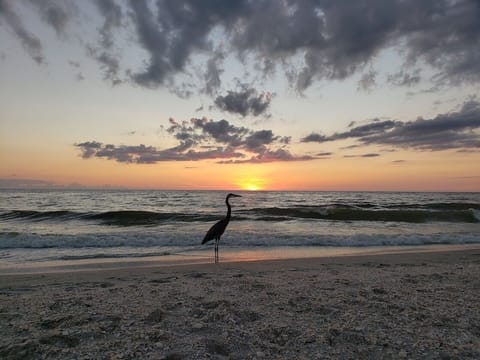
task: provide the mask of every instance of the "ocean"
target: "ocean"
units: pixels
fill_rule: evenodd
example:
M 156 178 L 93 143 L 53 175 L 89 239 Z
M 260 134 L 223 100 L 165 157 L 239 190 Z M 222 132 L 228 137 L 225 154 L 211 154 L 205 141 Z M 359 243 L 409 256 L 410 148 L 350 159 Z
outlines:
M 40 265 L 59 266 L 63 264 L 112 263 L 147 261 L 166 262 L 175 259 L 184 261 L 209 262 L 213 259 L 213 245 L 199 245 L 211 225 L 226 215 L 225 197 L 228 192 L 210 191 L 43 190 L 0 190 L 0 272 Z M 480 244 L 480 193 L 415 193 L 393 192 L 300 192 L 238 191 L 242 198 L 231 198 L 232 212 L 231 221 L 220 242 L 220 254 L 235 259 L 256 259 L 266 255 L 275 258 L 295 253 L 314 254 L 323 251 L 347 252 L 367 248 L 443 245 Z

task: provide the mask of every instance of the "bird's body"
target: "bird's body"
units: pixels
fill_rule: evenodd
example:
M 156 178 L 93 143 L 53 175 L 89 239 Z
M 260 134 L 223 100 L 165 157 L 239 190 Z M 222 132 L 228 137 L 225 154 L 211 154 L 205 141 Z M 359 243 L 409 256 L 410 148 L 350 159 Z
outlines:
M 227 213 L 226 217 L 214 224 L 208 231 L 203 239 L 202 244 L 204 244 L 211 240 L 215 240 L 215 249 L 214 247 L 215 255 L 215 263 L 218 263 L 218 246 L 220 239 L 229 223 L 231 216 L 231 206 L 229 203 L 229 197 L 240 197 L 242 196 L 231 193 L 227 195 L 225 202 L 227 207 Z

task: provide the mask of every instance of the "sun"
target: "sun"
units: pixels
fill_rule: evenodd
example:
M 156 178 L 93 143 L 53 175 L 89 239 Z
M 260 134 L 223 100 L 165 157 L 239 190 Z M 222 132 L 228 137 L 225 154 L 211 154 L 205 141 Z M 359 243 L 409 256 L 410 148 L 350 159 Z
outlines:
M 251 183 L 249 183 L 244 185 L 244 190 L 252 191 L 256 191 L 260 190 L 260 187 L 258 185 Z
M 265 181 L 264 179 L 256 178 L 249 178 L 251 177 L 240 180 L 237 184 L 242 190 L 249 191 L 259 191 L 264 189 L 265 187 Z
M 249 175 L 245 175 L 237 178 L 236 184 L 239 189 L 246 191 L 258 191 L 265 190 L 265 189 L 268 185 L 266 179 L 262 177 L 257 177 Z

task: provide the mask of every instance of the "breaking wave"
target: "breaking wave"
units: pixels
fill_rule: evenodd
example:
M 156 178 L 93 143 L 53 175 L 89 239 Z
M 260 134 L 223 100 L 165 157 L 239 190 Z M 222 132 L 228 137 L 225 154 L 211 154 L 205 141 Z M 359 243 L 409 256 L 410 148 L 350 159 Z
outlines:
M 44 250 L 64 249 L 69 250 L 62 259 L 75 259 L 77 255 L 84 259 L 86 255 L 76 253 L 82 249 L 96 255 L 87 255 L 97 257 L 112 257 L 112 249 L 123 249 L 116 257 L 134 257 L 128 253 L 135 253 L 137 257 L 146 256 L 163 256 L 179 251 L 188 251 L 194 249 L 207 249 L 208 245 L 200 246 L 201 237 L 191 233 L 180 236 L 167 236 L 166 234 L 148 235 L 138 233 L 126 235 L 118 234 L 101 236 L 97 234 L 75 235 L 54 235 L 20 234 L 14 235 L 0 232 L 0 250 L 19 249 Z M 467 244 L 480 243 L 480 234 L 466 233 L 445 234 L 441 233 L 431 234 L 370 234 L 334 235 L 278 235 L 251 233 L 244 233 L 232 231 L 222 240 L 222 247 L 277 247 L 281 246 L 294 247 L 308 246 L 345 247 L 390 246 L 445 244 Z
M 421 205 L 399 205 L 379 208 L 371 204 L 365 204 L 354 206 L 339 204 L 316 206 L 272 207 L 234 210 L 235 221 L 245 220 L 254 221 L 286 221 L 294 219 L 313 219 L 335 221 L 364 221 L 422 223 L 433 222 L 480 223 L 480 204 L 474 203 L 433 203 Z M 90 212 L 86 213 L 67 211 L 42 211 L 14 210 L 0 213 L 0 220 L 36 222 L 47 221 L 61 222 L 70 221 L 92 221 L 102 225 L 119 226 L 152 226 L 166 224 L 174 222 L 208 222 L 217 220 L 223 215 L 205 214 L 189 214 L 173 212 L 135 211 L 128 210 L 124 211 L 111 211 L 96 213 Z
M 214 221 L 219 216 L 173 213 L 163 213 L 147 211 L 111 211 L 99 213 L 83 213 L 67 211 L 35 211 L 16 210 L 7 212 L 0 213 L 0 219 L 5 220 L 17 220 L 37 222 L 42 221 L 56 221 L 56 222 L 77 220 L 78 221 L 95 221 L 102 225 L 125 226 L 144 226 L 160 224 L 167 222 L 182 222 L 205 221 Z
M 439 210 L 431 208 L 376 209 L 341 206 L 322 206 L 318 207 L 304 206 L 306 207 L 286 208 L 275 207 L 254 209 L 255 212 L 262 215 L 259 219 L 277 221 L 295 218 L 306 219 L 318 219 L 336 221 L 369 221 L 392 222 L 425 223 L 423 222 L 456 222 L 475 223 L 480 222 L 479 211 L 474 208 L 457 207 L 460 209 L 446 208 Z

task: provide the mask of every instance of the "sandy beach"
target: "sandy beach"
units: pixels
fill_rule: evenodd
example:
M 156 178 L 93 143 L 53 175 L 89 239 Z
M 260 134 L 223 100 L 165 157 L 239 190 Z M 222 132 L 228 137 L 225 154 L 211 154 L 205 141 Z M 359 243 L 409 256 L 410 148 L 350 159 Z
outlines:
M 18 275 L 0 275 L 0 358 L 5 359 L 324 359 L 420 359 L 480 359 L 480 249 L 447 251 L 334 257 L 212 264 L 133 268 Z

